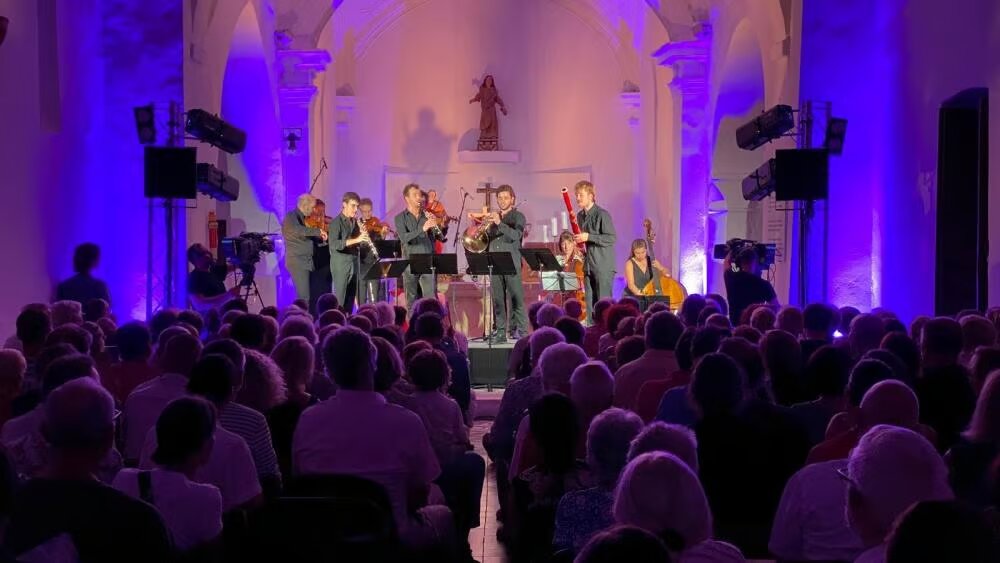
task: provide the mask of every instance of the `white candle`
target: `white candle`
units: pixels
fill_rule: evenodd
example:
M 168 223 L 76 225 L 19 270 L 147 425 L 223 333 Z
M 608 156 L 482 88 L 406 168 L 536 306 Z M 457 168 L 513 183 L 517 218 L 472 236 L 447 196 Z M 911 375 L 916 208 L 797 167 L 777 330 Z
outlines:
M 565 211 L 561 212 L 562 227 L 565 231 L 569 229 L 569 220 L 568 213 Z
M 553 238 L 557 235 L 558 231 L 558 226 L 556 217 L 552 217 L 551 222 L 551 226 L 550 226 Z
M 549 235 L 549 225 L 543 225 L 543 238 L 542 242 L 546 243 L 550 242 Z

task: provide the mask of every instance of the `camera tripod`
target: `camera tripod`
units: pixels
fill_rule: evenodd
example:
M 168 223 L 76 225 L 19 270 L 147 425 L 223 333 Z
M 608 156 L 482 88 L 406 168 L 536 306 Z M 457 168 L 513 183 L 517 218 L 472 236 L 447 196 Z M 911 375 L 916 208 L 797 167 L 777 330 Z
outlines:
M 245 264 L 239 266 L 234 272 L 234 276 L 237 284 L 240 288 L 239 297 L 248 304 L 251 297 L 255 297 L 263 308 L 264 304 L 256 282 L 255 273 L 256 268 L 254 264 Z

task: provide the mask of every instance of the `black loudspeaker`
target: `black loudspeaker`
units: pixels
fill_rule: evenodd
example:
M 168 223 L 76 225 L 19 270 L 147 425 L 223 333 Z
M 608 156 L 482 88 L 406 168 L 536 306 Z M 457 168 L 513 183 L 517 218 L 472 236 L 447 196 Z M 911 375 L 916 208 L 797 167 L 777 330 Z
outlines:
M 827 149 L 784 149 L 776 151 L 774 185 L 776 200 L 781 201 L 804 200 L 827 200 L 829 179 L 828 169 L 829 153 Z
M 974 88 L 960 92 L 942 104 L 939 114 L 938 166 L 937 175 L 935 282 L 935 311 L 937 315 L 953 315 L 964 309 L 986 310 L 988 288 L 988 88 Z
M 144 156 L 144 196 L 149 198 L 195 199 L 197 195 L 196 149 L 192 147 L 158 147 L 146 146 Z

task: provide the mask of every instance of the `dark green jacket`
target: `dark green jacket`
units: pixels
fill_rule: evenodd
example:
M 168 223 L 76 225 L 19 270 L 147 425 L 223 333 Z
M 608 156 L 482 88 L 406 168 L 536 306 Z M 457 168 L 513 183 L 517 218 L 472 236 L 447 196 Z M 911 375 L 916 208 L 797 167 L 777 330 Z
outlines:
M 581 211 L 577 213 L 578 224 L 583 232 L 589 233 L 589 239 L 586 244 L 586 258 L 584 264 L 586 272 L 609 273 L 616 272 L 616 261 L 614 247 L 617 237 L 611 217 L 608 211 L 594 204 L 589 211 Z
M 401 244 L 403 257 L 407 258 L 412 254 L 430 254 L 434 252 L 433 236 L 421 229 L 426 221 L 426 216 L 414 217 L 408 210 L 404 210 L 395 216 L 394 222 L 397 234 Z
M 500 224 L 491 226 L 487 233 L 490 239 L 489 252 L 511 252 L 517 273 L 520 273 L 522 260 L 520 250 L 524 230 L 526 222 L 525 216 L 519 211 L 514 209 L 502 217 Z
M 311 271 L 313 267 L 313 254 L 314 244 L 312 238 L 317 238 L 321 236 L 321 229 L 306 227 L 305 222 L 305 217 L 297 208 L 286 214 L 282 226 L 282 233 L 285 245 L 286 263 L 287 268 L 303 268 Z

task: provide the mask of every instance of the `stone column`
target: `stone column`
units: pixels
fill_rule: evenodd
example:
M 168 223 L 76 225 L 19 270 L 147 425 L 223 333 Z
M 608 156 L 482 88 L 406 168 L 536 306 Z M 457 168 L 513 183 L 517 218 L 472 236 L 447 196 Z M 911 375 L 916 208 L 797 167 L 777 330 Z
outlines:
M 312 103 L 318 90 L 314 83 L 316 73 L 324 71 L 332 59 L 326 50 L 296 50 L 279 48 L 275 54 L 276 75 L 278 88 L 279 119 L 282 126 L 282 175 L 284 186 L 284 204 L 278 208 L 288 211 L 295 205 L 296 198 L 309 190 L 313 173 L 310 167 L 310 153 L 309 146 Z M 282 263 L 276 286 L 278 305 L 283 306 L 294 300 L 294 289 L 290 278 Z
M 690 293 L 703 293 L 706 287 L 707 235 L 706 229 L 711 165 L 711 117 L 708 113 L 711 40 L 711 26 L 702 24 L 691 40 L 666 44 L 653 54 L 659 65 L 670 67 L 674 73 L 670 86 L 674 94 L 678 127 L 681 148 L 680 169 L 679 251 L 680 259 L 680 279 Z

